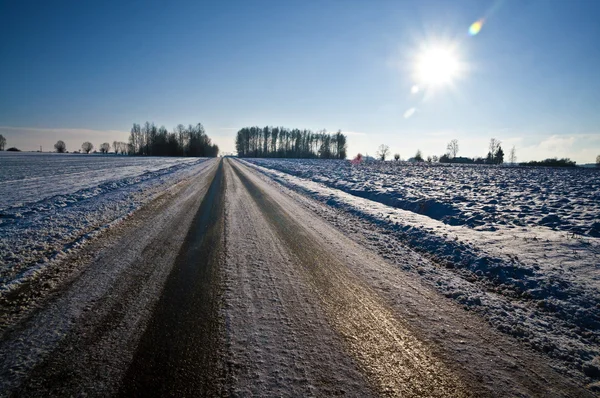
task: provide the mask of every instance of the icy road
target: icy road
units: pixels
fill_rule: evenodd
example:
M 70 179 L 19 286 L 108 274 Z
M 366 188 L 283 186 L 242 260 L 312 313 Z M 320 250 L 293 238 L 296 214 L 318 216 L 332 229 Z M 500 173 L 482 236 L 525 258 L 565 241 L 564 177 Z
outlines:
M 493 396 L 594 396 L 578 377 L 553 370 L 547 358 L 494 329 L 481 318 L 427 286 L 415 274 L 405 272 L 314 213 L 298 196 L 237 159 L 210 160 L 202 171 L 178 182 L 129 217 L 46 269 L 42 275 L 0 295 L 0 396 L 359 396 L 446 397 Z M 394 249 L 409 262 L 428 261 L 409 248 Z

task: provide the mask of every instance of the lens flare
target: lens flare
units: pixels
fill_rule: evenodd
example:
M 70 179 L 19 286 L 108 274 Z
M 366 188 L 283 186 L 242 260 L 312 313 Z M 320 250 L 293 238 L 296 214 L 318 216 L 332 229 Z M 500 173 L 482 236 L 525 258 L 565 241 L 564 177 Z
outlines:
M 473 23 L 469 28 L 469 33 L 471 36 L 475 36 L 476 35 L 480 32 L 484 22 L 484 20 L 482 19 Z
M 410 118 L 415 113 L 417 109 L 413 107 L 409 109 L 404 113 L 403 117 L 406 119 Z

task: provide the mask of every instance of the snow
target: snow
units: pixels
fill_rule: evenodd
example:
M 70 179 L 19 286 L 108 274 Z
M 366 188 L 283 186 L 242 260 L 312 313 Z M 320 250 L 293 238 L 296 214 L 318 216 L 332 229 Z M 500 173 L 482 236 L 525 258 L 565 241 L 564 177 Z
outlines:
M 354 166 L 344 161 L 251 159 L 245 163 L 285 186 L 319 201 L 335 211 L 343 213 L 345 217 L 328 215 L 330 220 L 392 262 L 403 263 L 395 257 L 398 245 L 407 246 L 431 258 L 433 262 L 416 262 L 410 269 L 445 296 L 484 317 L 494 327 L 562 363 L 565 371 L 583 372 L 588 376 L 600 373 L 600 240 L 598 236 L 600 217 L 600 173 L 587 169 L 564 170 L 432 165 L 376 162 Z
M 474 165 L 442 165 L 414 164 L 403 162 L 365 162 L 359 165 L 352 165 L 349 161 L 297 160 L 260 159 L 253 162 L 259 165 L 311 180 L 368 199 L 428 216 L 450 225 L 465 225 L 478 230 L 488 230 L 503 226 L 513 229 L 538 225 L 591 237 L 600 237 L 600 174 L 597 170 L 580 168 L 558 169 L 530 167 L 494 167 Z
M 10 289 L 28 277 L 43 270 L 49 261 L 64 255 L 104 229 L 128 216 L 168 187 L 202 170 L 205 166 L 206 159 L 190 158 L 147 158 L 120 156 L 41 154 L 33 153 L 0 153 L 0 266 L 0 284 L 2 290 Z

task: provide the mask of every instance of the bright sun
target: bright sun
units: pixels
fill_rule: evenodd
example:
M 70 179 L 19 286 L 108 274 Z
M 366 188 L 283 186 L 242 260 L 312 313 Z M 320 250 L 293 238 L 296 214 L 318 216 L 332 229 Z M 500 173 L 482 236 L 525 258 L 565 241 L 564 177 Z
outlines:
M 432 48 L 426 50 L 417 57 L 416 66 L 416 77 L 420 84 L 435 86 L 450 84 L 458 75 L 460 70 L 460 64 L 458 59 L 451 49 L 443 48 Z

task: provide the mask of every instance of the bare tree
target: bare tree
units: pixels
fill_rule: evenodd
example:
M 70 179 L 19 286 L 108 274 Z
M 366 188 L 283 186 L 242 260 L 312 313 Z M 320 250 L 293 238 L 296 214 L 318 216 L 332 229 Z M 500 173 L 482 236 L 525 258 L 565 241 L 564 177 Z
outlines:
M 459 150 L 458 141 L 457 139 L 454 139 L 450 141 L 447 146 L 447 152 L 451 158 L 455 158 L 457 155 Z
M 84 142 L 82 145 L 82 151 L 86 153 L 87 154 L 92 151 L 94 147 L 92 143 L 88 142 Z
M 438 162 L 439 160 L 438 156 L 434 155 L 432 157 L 432 161 L 434 162 Z
M 65 153 L 66 151 L 66 145 L 63 140 L 59 140 L 54 146 L 55 149 L 57 153 Z
M 115 154 L 118 154 L 119 152 L 120 147 L 120 143 L 117 141 L 113 141 L 113 150 Z
M 398 153 L 397 152 L 394 156 L 395 161 L 399 161 L 400 157 L 400 154 Z
M 2 135 L 0 133 L 0 151 L 4 151 L 6 144 L 6 138 Z
M 515 164 L 517 160 L 516 151 L 516 149 L 514 145 L 513 146 L 510 151 L 509 157 L 509 161 L 511 164 Z
M 100 152 L 104 154 L 108 153 L 110 149 L 110 144 L 108 143 L 102 143 L 100 147 Z
M 385 161 L 386 158 L 389 154 L 390 153 L 389 146 L 388 146 L 384 144 L 380 145 L 376 153 L 377 158 L 380 160 Z
M 599 167 L 600 167 L 600 156 L 599 154 L 596 158 L 596 166 Z

